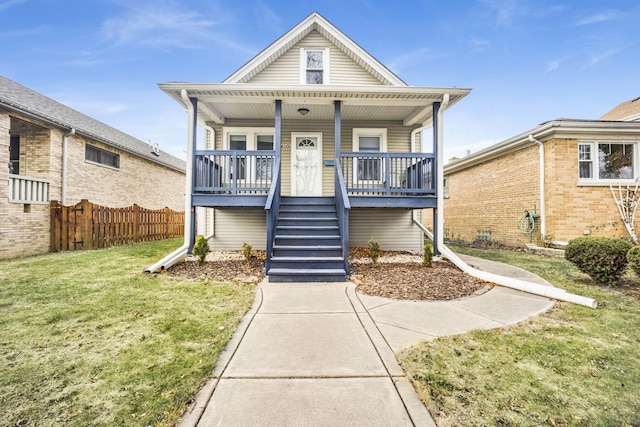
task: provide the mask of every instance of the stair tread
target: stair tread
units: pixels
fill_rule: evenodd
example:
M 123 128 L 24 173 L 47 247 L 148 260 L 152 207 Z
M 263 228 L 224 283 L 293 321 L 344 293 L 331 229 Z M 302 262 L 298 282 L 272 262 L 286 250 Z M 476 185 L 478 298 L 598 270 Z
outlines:
M 272 268 L 268 271 L 267 275 L 286 275 L 309 274 L 328 274 L 332 275 L 339 274 L 346 274 L 345 269 L 310 269 L 280 268 Z
M 331 256 L 327 257 L 323 256 L 272 256 L 271 259 L 273 261 L 343 261 L 343 258 L 339 256 Z

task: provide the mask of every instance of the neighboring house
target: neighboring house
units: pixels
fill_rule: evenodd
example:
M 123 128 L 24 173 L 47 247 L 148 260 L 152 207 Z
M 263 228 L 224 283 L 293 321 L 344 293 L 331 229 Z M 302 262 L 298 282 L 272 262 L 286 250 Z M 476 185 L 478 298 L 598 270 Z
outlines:
M 606 235 L 628 237 L 609 185 L 626 190 L 628 184 L 633 190 L 640 176 L 640 115 L 640 102 L 637 98 L 620 105 L 598 120 L 557 119 L 460 159 L 452 159 L 444 168 L 445 181 L 444 224 L 445 238 L 469 242 L 485 240 L 512 246 L 522 246 L 531 242 L 540 244 L 544 240 L 563 242 L 585 235 Z
M 219 84 L 197 83 L 164 83 L 159 87 L 189 111 L 188 176 L 193 187 L 186 205 L 197 207 L 198 233 L 208 235 L 213 249 L 240 249 L 244 242 L 267 251 L 266 271 L 272 281 L 310 281 L 343 280 L 348 272 L 348 246 L 365 246 L 372 237 L 380 242 L 382 249 L 422 251 L 423 232 L 414 217 L 424 208 L 435 209 L 438 203 L 437 147 L 442 145 L 441 118 L 444 111 L 469 93 L 470 89 L 409 86 L 320 15 L 313 13 Z M 195 130 L 198 125 L 206 130 L 205 150 L 196 149 Z M 192 246 L 196 228 L 184 239 Z
M 66 205 L 74 205 L 84 198 L 95 204 L 111 207 L 122 207 L 134 204 L 150 209 L 169 208 L 182 210 L 184 206 L 185 162 L 126 134 L 6 78 L 0 75 L 0 162 L 7 166 L 0 168 L 0 198 L 0 259 L 48 252 L 50 245 L 50 225 L 49 204 L 53 199 Z

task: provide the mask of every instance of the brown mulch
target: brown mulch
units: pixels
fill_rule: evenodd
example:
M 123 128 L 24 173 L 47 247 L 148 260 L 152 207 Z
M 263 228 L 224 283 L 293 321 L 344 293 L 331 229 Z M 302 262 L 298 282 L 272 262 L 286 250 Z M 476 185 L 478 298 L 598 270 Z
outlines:
M 368 295 L 407 300 L 451 300 L 485 292 L 493 285 L 470 276 L 460 270 L 447 260 L 433 262 L 431 268 L 421 266 L 421 258 L 404 252 L 383 252 L 377 263 L 373 264 L 368 258 L 368 250 L 364 248 L 354 248 L 349 251 L 351 281 L 356 283 L 358 291 Z M 250 263 L 235 254 L 210 259 L 201 267 L 194 261 L 185 261 L 177 264 L 166 270 L 165 274 L 182 278 L 197 279 L 218 282 L 233 282 L 259 283 L 264 277 L 264 252 L 254 250 Z

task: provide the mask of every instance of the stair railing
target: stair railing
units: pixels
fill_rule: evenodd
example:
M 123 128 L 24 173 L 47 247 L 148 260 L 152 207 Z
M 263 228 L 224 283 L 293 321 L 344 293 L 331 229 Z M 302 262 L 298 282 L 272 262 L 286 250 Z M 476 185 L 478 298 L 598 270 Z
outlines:
M 266 252 L 265 271 L 267 274 L 271 266 L 271 260 L 276 226 L 281 197 L 280 163 L 279 161 L 274 164 L 273 177 L 265 205 L 265 209 L 267 212 L 267 231 Z
M 340 232 L 344 263 L 344 268 L 348 277 L 349 273 L 349 264 L 348 255 L 349 249 L 348 245 L 349 239 L 349 212 L 351 208 L 345 183 L 340 166 L 340 160 L 336 158 L 335 165 L 335 199 Z

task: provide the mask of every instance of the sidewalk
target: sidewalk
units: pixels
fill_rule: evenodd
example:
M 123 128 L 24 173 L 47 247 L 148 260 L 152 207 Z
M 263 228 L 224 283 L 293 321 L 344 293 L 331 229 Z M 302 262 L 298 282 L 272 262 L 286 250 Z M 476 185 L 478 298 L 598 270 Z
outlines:
M 199 393 L 194 404 L 180 421 L 179 426 L 402 426 L 435 426 L 433 421 L 397 362 L 394 352 L 423 340 L 480 328 L 493 328 L 516 322 L 549 309 L 554 304 L 547 299 L 503 288 L 496 288 L 480 296 L 445 302 L 424 302 L 396 301 L 357 294 L 352 283 L 296 284 L 276 284 L 263 282 L 257 290 L 255 303 L 240 325 L 217 364 L 213 377 Z M 489 271 L 506 273 L 523 279 L 528 273 L 500 264 L 474 259 L 468 263 Z

